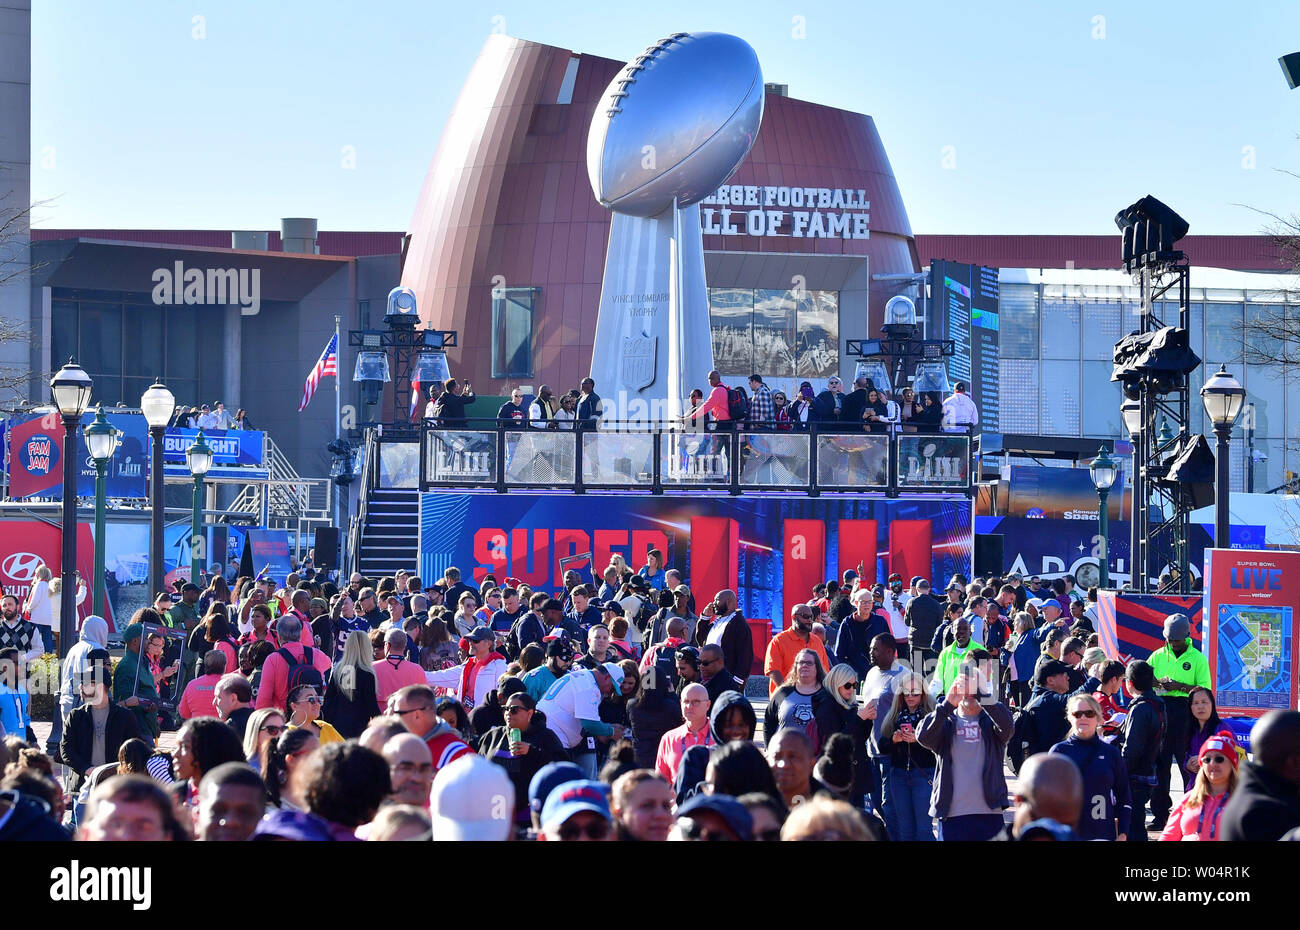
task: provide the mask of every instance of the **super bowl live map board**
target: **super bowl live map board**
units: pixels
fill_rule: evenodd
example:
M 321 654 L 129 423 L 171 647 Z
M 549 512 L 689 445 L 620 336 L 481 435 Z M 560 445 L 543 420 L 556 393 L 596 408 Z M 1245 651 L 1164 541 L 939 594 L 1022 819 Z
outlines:
M 1220 605 L 1218 623 L 1218 653 L 1216 674 L 1218 702 L 1236 707 L 1288 708 L 1291 678 L 1292 607 L 1263 608 L 1245 605 Z

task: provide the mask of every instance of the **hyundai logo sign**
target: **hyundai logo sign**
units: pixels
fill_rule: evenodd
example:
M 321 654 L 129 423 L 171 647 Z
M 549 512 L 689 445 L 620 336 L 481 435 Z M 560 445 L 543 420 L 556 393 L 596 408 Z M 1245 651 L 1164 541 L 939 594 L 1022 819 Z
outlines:
M 0 573 L 16 582 L 26 582 L 31 580 L 35 571 L 44 561 L 38 556 L 28 552 L 17 552 L 6 557 L 0 565 Z

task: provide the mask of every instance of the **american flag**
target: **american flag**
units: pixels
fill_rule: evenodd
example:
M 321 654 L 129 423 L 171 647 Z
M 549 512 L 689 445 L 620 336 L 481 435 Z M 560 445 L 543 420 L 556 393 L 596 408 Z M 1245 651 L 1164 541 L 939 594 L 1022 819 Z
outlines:
M 409 420 L 414 421 L 420 418 L 419 415 L 422 412 L 420 408 L 423 397 L 423 387 L 418 369 L 411 377 L 411 390 Z
M 305 381 L 303 394 L 299 409 L 299 414 L 303 411 L 311 400 L 319 385 L 321 379 L 326 376 L 337 376 L 338 354 L 338 334 L 335 333 Z

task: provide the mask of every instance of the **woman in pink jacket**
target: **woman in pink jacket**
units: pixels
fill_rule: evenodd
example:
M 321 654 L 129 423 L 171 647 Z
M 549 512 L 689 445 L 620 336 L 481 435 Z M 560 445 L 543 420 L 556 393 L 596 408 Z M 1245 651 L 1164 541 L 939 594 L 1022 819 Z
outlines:
M 1167 824 L 1160 837 L 1161 841 L 1178 840 L 1195 840 L 1210 841 L 1219 839 L 1219 823 L 1226 803 L 1237 783 L 1238 754 L 1235 740 L 1227 732 L 1209 736 L 1202 745 L 1198 756 L 1199 762 L 1195 783 L 1170 814 Z

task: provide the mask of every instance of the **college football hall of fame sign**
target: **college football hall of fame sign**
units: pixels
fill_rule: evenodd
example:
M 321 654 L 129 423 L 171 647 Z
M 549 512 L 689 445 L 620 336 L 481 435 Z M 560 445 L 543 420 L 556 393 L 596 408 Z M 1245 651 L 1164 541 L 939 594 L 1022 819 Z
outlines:
M 711 196 L 735 172 L 756 139 L 763 112 L 764 84 L 756 53 L 743 39 L 720 33 L 677 33 L 657 43 L 628 63 L 608 86 L 595 111 L 589 131 L 587 157 L 589 177 L 596 199 L 613 212 L 590 373 L 604 399 L 606 419 L 659 421 L 680 416 L 692 386 L 702 384 L 713 363 L 699 201 Z

